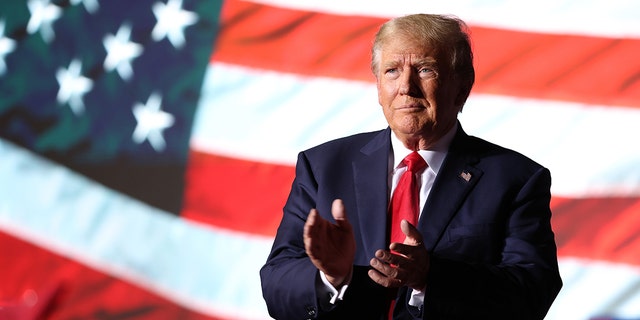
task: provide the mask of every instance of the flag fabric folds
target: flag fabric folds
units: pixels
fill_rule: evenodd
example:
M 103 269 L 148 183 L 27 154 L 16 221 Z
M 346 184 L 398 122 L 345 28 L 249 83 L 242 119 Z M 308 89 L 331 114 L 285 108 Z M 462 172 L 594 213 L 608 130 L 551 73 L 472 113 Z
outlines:
M 640 5 L 629 2 L 549 0 L 528 4 L 512 1 L 462 1 L 454 3 L 359 1 L 226 0 L 222 1 L 168 0 L 137 1 L 113 0 L 29 0 L 0 3 L 0 245 L 3 255 L 0 266 L 4 278 L 0 293 L 0 319 L 136 318 L 149 319 L 269 319 L 261 294 L 258 272 L 269 251 L 294 174 L 296 152 L 333 138 L 385 127 L 369 65 L 370 44 L 378 27 L 389 18 L 412 12 L 453 13 L 469 23 L 475 54 L 477 81 L 460 117 L 466 132 L 519 151 L 550 168 L 553 178 L 551 207 L 564 286 L 546 319 L 640 319 L 640 151 L 635 140 L 640 134 Z

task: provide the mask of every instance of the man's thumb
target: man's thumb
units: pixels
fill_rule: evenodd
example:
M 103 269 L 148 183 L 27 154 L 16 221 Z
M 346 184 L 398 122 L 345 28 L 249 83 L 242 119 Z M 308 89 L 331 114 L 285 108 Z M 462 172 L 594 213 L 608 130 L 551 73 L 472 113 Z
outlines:
M 402 220 L 401 225 L 401 229 L 403 233 L 404 233 L 406 237 L 404 243 L 404 244 L 415 245 L 421 244 L 423 241 L 422 236 L 418 230 L 410 223 L 406 220 Z
M 335 199 L 332 204 L 332 215 L 338 225 L 343 226 L 346 224 L 349 224 L 345 210 L 344 204 L 342 200 L 340 199 Z

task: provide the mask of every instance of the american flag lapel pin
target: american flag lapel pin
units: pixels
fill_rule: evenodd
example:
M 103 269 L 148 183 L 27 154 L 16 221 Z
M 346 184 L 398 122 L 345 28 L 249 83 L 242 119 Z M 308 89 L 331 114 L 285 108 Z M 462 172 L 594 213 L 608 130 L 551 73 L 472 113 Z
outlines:
M 468 171 L 464 171 L 460 173 L 460 177 L 466 181 L 467 182 L 469 182 L 472 176 L 471 173 L 467 172 Z

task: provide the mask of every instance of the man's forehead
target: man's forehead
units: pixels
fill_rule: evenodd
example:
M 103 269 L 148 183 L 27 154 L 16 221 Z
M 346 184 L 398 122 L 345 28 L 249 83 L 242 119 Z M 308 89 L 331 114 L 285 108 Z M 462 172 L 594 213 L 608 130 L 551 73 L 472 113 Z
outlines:
M 435 56 L 436 50 L 431 46 L 426 43 L 422 42 L 412 41 L 412 40 L 400 37 L 400 38 L 389 39 L 389 40 L 384 42 L 381 48 L 382 53 L 388 55 L 405 55 L 424 56 L 422 57 L 431 56 Z
M 432 52 L 416 51 L 409 50 L 393 51 L 382 51 L 382 63 L 401 63 L 410 62 L 414 64 L 434 64 L 437 62 L 436 57 L 432 55 Z

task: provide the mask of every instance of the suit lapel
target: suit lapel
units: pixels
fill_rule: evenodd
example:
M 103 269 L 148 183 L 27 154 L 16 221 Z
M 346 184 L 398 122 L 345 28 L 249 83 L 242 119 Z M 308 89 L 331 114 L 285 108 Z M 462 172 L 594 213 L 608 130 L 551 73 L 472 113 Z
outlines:
M 388 163 L 390 148 L 390 129 L 387 128 L 374 137 L 369 143 L 360 150 L 360 154 L 352 163 L 353 167 L 356 202 L 358 210 L 358 221 L 366 258 L 369 260 L 377 249 L 386 248 L 386 240 L 388 193 Z M 368 260 L 363 263 L 368 264 Z
M 418 229 L 422 232 L 427 250 L 432 251 L 437 246 L 450 222 L 468 194 L 472 190 L 483 175 L 483 171 L 473 166 L 478 162 L 477 154 L 469 143 L 471 138 L 459 127 L 446 158 L 433 186 L 418 223 Z M 352 163 L 353 167 L 356 203 L 358 210 L 358 222 L 366 257 L 372 257 L 376 249 L 387 248 L 387 239 L 388 173 L 388 163 L 390 148 L 390 129 L 387 128 L 374 137 L 366 146 L 361 149 L 359 154 Z
M 422 232 L 426 248 L 432 252 L 442 237 L 447 227 L 468 194 L 474 187 L 481 177 L 483 172 L 473 166 L 478 160 L 468 145 L 469 138 L 459 125 L 457 135 L 453 140 L 446 158 L 437 176 L 418 223 L 418 229 Z

